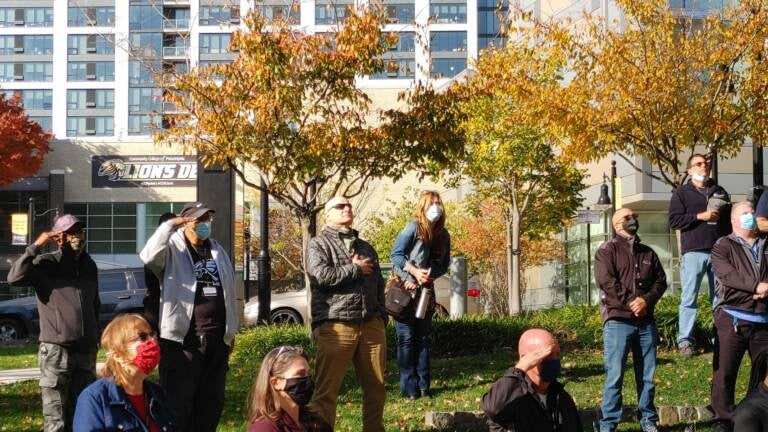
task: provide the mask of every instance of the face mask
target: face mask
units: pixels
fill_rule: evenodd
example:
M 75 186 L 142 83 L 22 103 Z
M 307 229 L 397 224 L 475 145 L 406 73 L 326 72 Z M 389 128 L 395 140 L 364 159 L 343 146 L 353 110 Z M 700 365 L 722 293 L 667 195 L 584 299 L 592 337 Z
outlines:
M 443 210 L 442 209 L 438 204 L 432 204 L 427 210 L 425 213 L 426 218 L 431 222 L 433 223 L 439 219 L 442 215 Z
M 201 222 L 195 225 L 195 232 L 198 238 L 204 240 L 208 239 L 211 233 L 211 222 Z
M 136 355 L 132 362 L 132 364 L 139 368 L 145 375 L 149 375 L 157 366 L 160 360 L 160 349 L 159 344 L 156 338 L 151 338 L 136 347 Z
M 625 231 L 631 235 L 635 235 L 639 228 L 639 223 L 636 218 L 632 218 L 627 220 L 626 220 L 622 223 L 622 227 Z
M 755 229 L 757 225 L 755 217 L 753 213 L 749 213 L 747 214 L 743 214 L 739 216 L 740 222 L 740 227 L 746 230 L 750 230 L 750 231 Z
M 709 177 L 705 175 L 702 175 L 697 173 L 693 173 L 691 176 L 693 180 L 694 180 L 701 183 L 706 183 L 709 181 Z
M 306 406 L 310 401 L 314 391 L 314 383 L 309 375 L 305 377 L 293 378 L 286 379 L 285 387 L 283 391 L 288 394 L 295 403 L 300 406 Z
M 546 360 L 541 363 L 541 368 L 539 374 L 540 378 L 544 381 L 550 382 L 554 382 L 560 374 L 561 370 L 561 363 L 560 359 L 549 359 L 551 360 Z

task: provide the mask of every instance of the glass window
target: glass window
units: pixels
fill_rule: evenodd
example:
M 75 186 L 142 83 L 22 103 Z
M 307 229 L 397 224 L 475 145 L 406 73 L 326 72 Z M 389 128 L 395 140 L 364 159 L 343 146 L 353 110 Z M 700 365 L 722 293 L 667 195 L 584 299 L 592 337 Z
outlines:
M 115 10 L 114 6 L 83 7 L 79 6 L 70 6 L 68 9 L 68 26 L 98 26 L 113 27 L 115 22 Z
M 68 54 L 73 55 L 95 54 L 98 55 L 114 55 L 114 45 L 112 41 L 108 39 L 109 35 L 94 34 L 96 35 L 68 35 Z
M 52 81 L 52 72 L 53 70 L 52 63 L 48 62 L 46 63 L 23 63 L 24 81 Z
M 67 81 L 114 81 L 114 62 L 68 62 Z M 89 70 L 89 63 L 94 66 L 90 66 L 90 72 Z
M 462 31 L 446 31 L 444 32 L 431 32 L 430 37 L 430 52 L 465 52 L 467 48 L 467 33 Z
M 398 38 L 397 45 L 390 47 L 390 51 L 403 52 L 415 52 L 415 34 L 411 32 L 402 32 L 397 34 Z
M 131 86 L 142 85 L 150 85 L 154 86 L 156 82 L 155 77 L 155 71 L 161 70 L 161 63 L 158 61 L 129 61 L 129 83 Z
M 100 274 L 98 278 L 99 292 L 115 292 L 127 290 L 127 281 L 124 273 L 120 272 L 121 273 L 114 273 Z
M 333 25 L 343 23 L 352 5 L 348 4 L 316 4 L 315 9 L 315 25 Z
M 216 25 L 228 23 L 239 23 L 240 13 L 239 7 L 227 6 L 202 6 L 201 4 L 199 12 L 199 25 Z
M 430 76 L 434 78 L 451 78 L 466 69 L 467 65 L 467 60 L 464 58 L 460 59 L 448 58 L 438 58 L 432 60 Z
M 383 6 L 384 11 L 387 21 L 387 23 L 394 24 L 413 23 L 415 19 L 415 6 L 413 3 L 401 4 L 385 4 Z
M 75 90 L 67 90 L 67 109 L 86 109 L 90 108 L 101 109 L 109 109 L 114 108 L 114 90 L 108 89 L 104 89 L 84 90 L 79 89 Z
M 87 251 L 92 254 L 136 254 L 136 203 L 66 203 L 63 210 L 74 215 L 86 223 L 86 231 Z M 125 287 L 125 276 L 122 272 L 118 274 L 122 277 L 122 283 Z
M 158 131 L 162 126 L 162 117 L 157 114 L 130 114 L 128 120 L 128 135 L 152 135 L 158 132 Z
M 132 33 L 130 36 L 130 50 L 134 55 L 146 58 L 160 57 L 162 53 L 163 39 L 161 33 Z
M 441 3 L 439 4 L 432 4 L 430 7 L 430 17 L 433 23 L 467 23 L 467 8 L 466 3 Z
M 146 237 L 147 239 L 156 231 L 160 217 L 165 213 L 169 213 L 179 214 L 184 206 L 184 203 L 167 203 L 154 202 L 150 203 L 146 203 L 145 223 L 146 231 Z
M 385 69 L 384 71 L 371 76 L 372 79 L 397 79 L 414 78 L 416 68 L 415 59 L 384 59 Z
M 200 54 L 217 54 L 230 52 L 228 50 L 228 46 L 231 40 L 231 34 L 227 33 L 220 34 L 200 34 Z
M 130 30 L 162 30 L 162 26 L 163 18 L 160 12 L 158 11 L 162 9 L 152 5 L 139 5 L 135 6 L 131 5 L 129 13 L 129 26 Z
M 82 136 L 110 136 L 114 135 L 114 124 L 113 117 L 91 117 L 69 116 L 67 118 L 67 136 L 71 137 Z
M 46 131 L 50 132 L 52 128 L 52 117 L 50 116 L 29 116 L 28 118 L 33 121 L 34 121 L 39 124 L 44 131 Z
M 52 110 L 52 90 L 18 90 L 11 93 L 20 93 L 22 100 L 23 107 L 27 110 Z M 13 94 L 9 94 L 9 98 L 13 96 Z
M 289 24 L 296 25 L 300 24 L 300 3 L 287 1 L 283 2 L 273 0 L 268 4 L 263 4 L 256 6 L 256 9 L 265 20 L 268 23 L 278 20 L 284 21 Z
M 0 37 L 0 55 L 11 55 L 15 54 L 36 55 L 49 55 L 53 53 L 53 39 L 52 35 L 24 35 L 17 41 L 18 36 L 10 35 L 4 35 Z
M 0 27 L 53 27 L 53 8 L 47 7 L 34 7 L 32 8 L 23 8 L 23 18 L 17 20 L 16 12 L 17 8 L 0 8 Z
M 144 88 L 129 88 L 129 106 L 128 108 L 130 113 L 139 112 L 145 112 L 158 111 L 162 110 L 163 94 L 160 88 L 146 87 Z

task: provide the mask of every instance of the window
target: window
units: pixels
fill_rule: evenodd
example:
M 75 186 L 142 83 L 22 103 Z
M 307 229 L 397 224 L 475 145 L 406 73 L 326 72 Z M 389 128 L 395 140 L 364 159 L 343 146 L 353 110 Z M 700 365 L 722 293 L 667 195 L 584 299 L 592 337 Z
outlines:
M 316 3 L 315 10 L 315 25 L 333 25 L 343 23 L 352 6 L 351 4 L 320 4 Z
M 132 54 L 145 58 L 160 57 L 162 53 L 163 40 L 162 33 L 134 33 L 130 35 L 130 47 Z
M 114 124 L 113 117 L 91 117 L 69 116 L 67 118 L 67 136 L 71 137 L 84 136 L 110 136 L 114 135 Z
M 28 119 L 34 121 L 39 124 L 44 131 L 46 131 L 50 132 L 52 128 L 52 117 L 50 116 L 29 116 Z
M 114 6 L 83 7 L 79 6 L 70 6 L 68 9 L 68 26 L 72 27 L 93 26 L 113 27 L 115 23 L 115 10 Z
M 68 62 L 67 81 L 114 81 L 114 62 Z
M 53 8 L 47 7 L 34 7 L 32 8 L 0 8 L 0 27 L 53 27 Z
M 414 3 L 396 4 L 390 4 L 390 2 L 386 2 L 383 6 L 387 22 L 391 24 L 396 24 L 413 23 L 415 19 L 415 7 Z
M 170 213 L 179 214 L 184 206 L 184 203 L 174 203 L 152 202 L 146 204 L 145 218 L 146 236 L 147 240 L 154 233 L 158 225 L 159 218 L 165 213 Z
M 430 7 L 430 17 L 433 23 L 467 23 L 467 8 L 466 3 L 442 3 L 438 4 L 432 4 Z
M 129 61 L 129 83 L 131 86 L 142 85 L 149 85 L 154 86 L 156 82 L 153 71 L 158 71 L 161 67 L 161 63 L 158 61 L 147 62 L 133 61 Z
M 268 24 L 276 20 L 280 20 L 292 25 L 296 25 L 300 24 L 300 2 L 296 1 L 295 2 L 274 0 L 267 4 L 262 4 L 256 7 L 256 9 Z
M 162 90 L 158 88 L 147 87 L 143 88 L 129 88 L 129 104 L 128 109 L 129 113 L 142 112 L 161 111 L 163 104 L 163 97 Z
M 64 204 L 64 211 L 73 214 L 86 224 L 86 236 L 88 252 L 92 254 L 136 254 L 136 203 L 82 203 L 80 204 Z M 124 285 L 125 281 L 124 273 L 120 273 Z
M 142 6 L 130 6 L 129 17 L 129 30 L 162 30 L 163 17 L 156 6 L 148 5 Z
M 231 34 L 227 33 L 220 34 L 200 34 L 200 54 L 215 54 L 228 53 L 228 46 L 231 40 Z
M 109 36 L 95 34 L 89 35 L 68 35 L 68 54 L 73 55 L 83 55 L 87 54 L 92 55 L 114 55 L 114 47 L 113 42 L 106 38 Z
M 431 32 L 430 39 L 430 52 L 465 52 L 467 48 L 467 39 L 466 32 L 460 31 L 452 31 L 448 32 Z
M 390 46 L 390 51 L 403 52 L 415 52 L 415 34 L 410 32 L 402 32 L 397 34 L 398 38 L 397 44 L 391 47 Z
M 0 37 L 0 55 L 11 55 L 15 54 L 36 55 L 49 55 L 53 53 L 53 39 L 52 35 L 4 35 Z
M 128 135 L 151 135 L 157 132 L 162 126 L 162 116 L 155 114 L 130 114 L 128 120 Z
M 23 106 L 25 110 L 52 110 L 52 90 L 16 90 L 7 95 L 8 98 L 12 97 L 14 93 L 20 93 Z
M 384 71 L 371 76 L 372 79 L 403 79 L 414 78 L 416 69 L 415 59 L 384 59 L 385 67 Z
M 52 81 L 52 72 L 53 68 L 51 62 L 28 62 L 24 63 L 0 63 L 0 82 L 21 81 Z
M 233 6 L 202 6 L 201 4 L 199 12 L 199 25 L 217 25 L 229 23 L 233 23 L 235 24 L 240 22 L 240 12 L 239 7 Z
M 87 109 L 91 108 L 100 109 L 110 109 L 114 108 L 114 90 L 108 89 L 95 89 L 81 90 L 67 90 L 67 109 Z
M 455 58 L 438 58 L 436 59 L 432 59 L 430 76 L 434 78 L 451 78 L 466 69 L 467 65 L 467 60 L 464 58 L 459 59 Z

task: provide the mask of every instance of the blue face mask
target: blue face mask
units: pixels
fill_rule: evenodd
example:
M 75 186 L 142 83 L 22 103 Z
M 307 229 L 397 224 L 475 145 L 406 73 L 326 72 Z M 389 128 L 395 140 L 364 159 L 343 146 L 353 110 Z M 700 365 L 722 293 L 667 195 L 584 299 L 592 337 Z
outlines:
M 753 213 L 749 213 L 747 214 L 743 214 L 739 216 L 740 222 L 740 228 L 747 230 L 754 230 L 757 225 L 755 217 Z
M 195 225 L 195 232 L 198 238 L 205 240 L 209 238 L 211 233 L 211 222 L 200 222 Z
M 560 375 L 561 369 L 561 363 L 560 359 L 549 359 L 551 360 L 546 360 L 541 363 L 541 368 L 539 374 L 540 378 L 544 381 L 551 382 L 555 382 Z

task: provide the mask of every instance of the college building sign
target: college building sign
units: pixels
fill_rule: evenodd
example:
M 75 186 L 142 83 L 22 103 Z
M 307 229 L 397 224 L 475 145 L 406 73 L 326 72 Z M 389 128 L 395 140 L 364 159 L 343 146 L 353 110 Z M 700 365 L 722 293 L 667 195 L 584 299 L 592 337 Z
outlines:
M 92 188 L 138 187 L 196 187 L 197 175 L 197 157 L 190 155 L 160 155 L 126 156 L 99 155 L 91 157 L 92 173 Z

